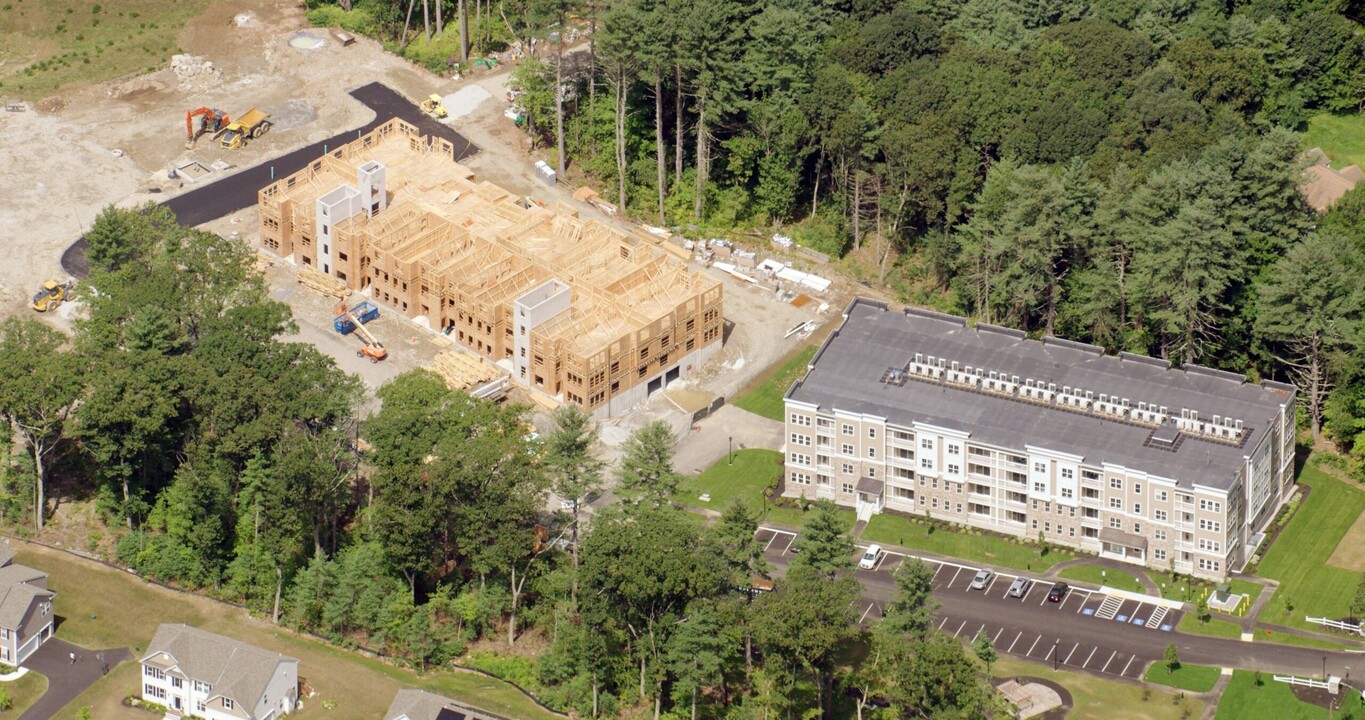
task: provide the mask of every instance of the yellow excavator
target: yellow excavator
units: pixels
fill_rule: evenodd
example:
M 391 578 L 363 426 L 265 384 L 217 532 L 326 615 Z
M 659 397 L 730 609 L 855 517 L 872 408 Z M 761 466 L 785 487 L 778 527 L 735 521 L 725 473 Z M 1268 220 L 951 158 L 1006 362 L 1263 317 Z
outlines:
M 43 285 L 41 290 L 33 297 L 32 308 L 38 312 L 47 312 L 60 306 L 70 295 L 71 291 L 74 287 L 74 280 L 69 280 L 64 283 L 59 283 L 54 280 L 48 280 Z

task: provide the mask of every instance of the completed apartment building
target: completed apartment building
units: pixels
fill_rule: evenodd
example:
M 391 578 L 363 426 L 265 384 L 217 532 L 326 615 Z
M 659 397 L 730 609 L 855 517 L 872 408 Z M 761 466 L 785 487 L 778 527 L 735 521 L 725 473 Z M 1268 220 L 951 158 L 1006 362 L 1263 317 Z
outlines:
M 1050 337 L 1033 341 L 1018 331 L 986 325 L 968 326 L 963 318 L 913 308 L 895 312 L 881 302 L 856 298 L 845 311 L 843 323 L 813 358 L 806 376 L 786 394 L 785 496 L 829 499 L 855 509 L 861 519 L 887 510 L 933 517 L 1011 535 L 1077 547 L 1127 562 L 1219 580 L 1247 563 L 1293 483 L 1295 387 L 1275 382 L 1249 383 L 1239 375 L 1193 366 L 1174 369 L 1166 361 L 1125 353 L 1106 355 L 1102 348 Z

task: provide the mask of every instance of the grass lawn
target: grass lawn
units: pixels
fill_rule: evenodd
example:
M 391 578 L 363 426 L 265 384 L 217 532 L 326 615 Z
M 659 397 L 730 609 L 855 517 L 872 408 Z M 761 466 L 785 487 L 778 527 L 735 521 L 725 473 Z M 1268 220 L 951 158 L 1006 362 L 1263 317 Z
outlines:
M 1338 651 L 1345 650 L 1352 650 L 1359 651 L 1362 646 L 1357 643 L 1350 643 L 1344 639 L 1338 642 L 1325 639 L 1310 638 L 1287 633 L 1268 631 L 1262 628 L 1255 628 L 1254 633 L 1255 641 L 1299 646 L 1312 648 Z
M 1330 566 L 1326 562 L 1355 520 L 1365 509 L 1365 493 L 1323 472 L 1311 461 L 1304 466 L 1299 481 L 1313 487 L 1295 516 L 1267 552 L 1259 567 L 1258 574 L 1280 581 L 1280 586 L 1259 618 L 1265 622 L 1309 629 L 1319 628 L 1304 621 L 1304 616 L 1338 618 L 1346 615 L 1360 577 L 1358 573 Z
M 17 561 L 48 571 L 50 587 L 58 593 L 56 612 L 62 620 L 56 636 L 89 648 L 131 647 L 135 657 L 144 649 L 161 622 L 184 622 L 300 659 L 300 673 L 319 693 L 307 702 L 299 718 L 330 717 L 381 718 L 399 687 L 422 687 L 510 717 L 544 720 L 553 718 L 507 684 L 470 673 L 445 670 L 422 675 L 328 645 L 250 617 L 241 610 L 200 597 L 175 592 L 144 583 L 133 575 L 44 548 L 11 541 L 18 551 Z M 59 714 L 63 718 L 74 718 L 79 706 L 90 705 L 99 720 L 147 718 L 145 712 L 123 710 L 117 703 L 137 688 L 137 665 L 127 662 L 94 685 Z M 336 704 L 330 713 L 322 706 L 326 700 Z
M 1012 544 L 1000 537 L 988 534 L 974 535 L 939 528 L 930 534 L 927 525 L 913 523 L 910 519 L 903 516 L 882 513 L 873 516 L 861 535 L 863 542 L 895 545 L 940 554 L 997 567 L 1006 567 L 1021 570 L 1043 571 L 1057 563 L 1075 557 L 1055 547 L 1046 556 L 1040 556 L 1038 549 L 1031 544 Z
M 1213 617 L 1206 623 L 1200 623 L 1195 612 L 1186 612 L 1182 617 L 1177 627 L 1178 631 L 1185 633 L 1225 638 L 1240 639 L 1242 631 L 1241 626 L 1231 621 Z
M 782 454 L 776 451 L 760 449 L 745 449 L 734 452 L 734 465 L 729 464 L 726 458 L 721 459 L 698 475 L 684 480 L 674 498 L 678 502 L 691 507 L 723 512 L 735 499 L 739 499 L 759 514 L 759 521 L 802 528 L 812 513 L 795 508 L 778 507 L 764 499 L 762 492 L 783 471 Z M 852 509 L 840 508 L 838 512 L 847 528 L 852 528 L 856 520 Z M 710 494 L 710 502 L 703 502 L 698 498 L 702 494 Z
M 1218 705 L 1215 720 L 1244 720 L 1250 718 L 1272 718 L 1276 720 L 1316 720 L 1328 718 L 1327 708 L 1302 702 L 1296 698 L 1287 684 L 1273 681 L 1268 673 L 1262 673 L 1263 685 L 1257 688 L 1254 683 L 1254 673 L 1240 670 L 1235 672 Z M 1342 712 L 1336 717 L 1360 717 L 1365 708 L 1358 693 L 1346 692 Z
M 95 0 L 6 0 L 0 7 L 0 95 L 37 99 L 53 93 L 57 88 L 73 82 L 90 83 L 162 67 L 178 50 L 177 36 L 187 21 L 207 9 L 210 0 L 186 0 L 178 3 L 161 0 L 120 0 L 102 5 Z
M 808 365 L 818 348 L 814 346 L 805 346 L 740 391 L 734 402 L 736 406 L 764 417 L 779 421 L 784 421 L 784 408 L 783 397 L 794 382 L 804 376 Z
M 1310 118 L 1307 130 L 1303 137 L 1304 147 L 1321 147 L 1328 155 L 1334 168 L 1341 169 L 1352 164 L 1365 164 L 1365 116 L 1360 114 L 1338 115 L 1330 113 L 1322 113 Z
M 0 684 L 11 700 L 12 706 L 10 710 L 0 715 L 4 717 L 18 717 L 47 691 L 48 681 L 46 677 L 38 673 L 30 671 L 23 677 L 11 682 Z
M 1145 589 L 1139 580 L 1136 574 L 1121 570 L 1093 565 L 1079 565 L 1062 569 L 1058 575 L 1063 578 L 1099 585 L 1104 585 L 1112 588 L 1135 592 L 1144 593 Z
M 1203 703 L 1189 698 L 1176 702 L 1174 692 L 1160 687 L 1152 687 L 1147 700 L 1143 699 L 1144 688 L 1135 684 L 1110 680 L 1084 673 L 1052 670 L 1050 665 L 1030 662 L 1003 656 L 992 668 L 994 676 L 1001 678 L 1022 675 L 1046 678 L 1062 684 L 1073 696 L 1073 708 L 1067 715 L 1067 720 L 1175 720 L 1200 717 L 1204 708 Z
M 1144 678 L 1147 682 L 1163 685 L 1194 692 L 1206 692 L 1212 689 L 1219 677 L 1221 672 L 1220 668 L 1208 666 L 1185 664 L 1180 665 L 1173 671 L 1169 672 L 1164 662 L 1159 661 L 1152 664 Z

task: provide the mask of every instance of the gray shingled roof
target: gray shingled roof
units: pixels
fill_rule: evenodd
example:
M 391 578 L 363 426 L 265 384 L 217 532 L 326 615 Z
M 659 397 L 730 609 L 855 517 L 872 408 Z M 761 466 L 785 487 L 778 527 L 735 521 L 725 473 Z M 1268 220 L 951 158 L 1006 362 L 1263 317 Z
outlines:
M 159 627 L 143 659 L 165 652 L 190 679 L 209 683 L 213 688 L 212 695 L 221 695 L 231 699 L 249 711 L 256 707 L 280 663 L 287 661 L 297 661 L 277 653 L 183 624 L 164 624 Z
M 52 592 L 32 585 L 22 583 L 0 584 L 0 626 L 17 631 L 35 598 L 51 599 L 56 595 Z
M 816 404 L 825 410 L 838 409 L 882 417 L 905 427 L 916 421 L 969 432 L 974 439 L 991 445 L 1022 450 L 1028 444 L 1083 456 L 1086 464 L 1112 463 L 1171 479 L 1186 487 L 1193 483 L 1220 488 L 1229 488 L 1249 450 L 1261 442 L 1282 404 L 1292 401 L 1292 388 L 1275 384 L 1255 385 L 1225 373 L 1200 369 L 1178 370 L 1147 357 L 1106 355 L 1098 348 L 1065 342 L 1028 340 L 1019 333 L 999 329 L 967 327 L 961 318 L 930 313 L 890 311 L 879 303 L 858 299 L 850 305 L 844 325 L 825 344 L 807 375 L 787 395 L 794 400 Z M 1066 386 L 1081 388 L 1121 398 L 1167 406 L 1173 416 L 1183 408 L 1196 409 L 1205 419 L 1215 414 L 1243 420 L 1247 436 L 1241 447 L 1188 435 L 1175 451 L 1145 446 L 1152 429 L 1050 406 L 967 390 L 953 385 L 908 379 L 901 386 L 881 382 L 889 367 L 904 367 L 918 353 L 972 366 Z
M 383 720 L 398 720 L 403 717 L 412 720 L 502 720 L 502 718 L 427 691 L 411 688 L 399 689 Z

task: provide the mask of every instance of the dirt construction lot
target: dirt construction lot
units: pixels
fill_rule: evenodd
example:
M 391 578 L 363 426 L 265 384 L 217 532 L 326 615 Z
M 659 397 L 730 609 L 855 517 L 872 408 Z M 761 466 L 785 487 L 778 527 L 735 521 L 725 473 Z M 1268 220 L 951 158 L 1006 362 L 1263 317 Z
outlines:
M 597 212 L 570 199 L 573 187 L 547 187 L 534 179 L 530 141 L 503 113 L 510 68 L 460 81 L 439 77 L 386 52 L 375 42 L 363 38 L 344 48 L 324 30 L 308 28 L 301 6 L 255 0 L 217 0 L 180 30 L 176 45 L 194 59 L 190 70 L 168 58 L 150 74 L 66 89 L 19 112 L 0 112 L 0 164 L 9 180 L 9 201 L 0 207 L 3 255 L 0 265 L 0 316 L 29 312 L 26 302 L 43 279 L 64 277 L 59 262 L 62 252 L 105 206 L 154 202 L 220 179 L 231 183 L 231 173 L 369 122 L 374 114 L 346 93 L 376 80 L 413 99 L 437 93 L 451 99 L 453 126 L 481 150 L 465 162 L 478 176 L 543 202 L 570 202 L 586 214 Z M 726 283 L 727 345 L 696 379 L 682 383 L 698 397 L 730 396 L 800 340 L 784 332 L 807 319 L 822 323 L 842 305 L 830 299 L 832 310 L 820 315 L 817 302 L 798 308 L 714 270 L 705 270 Z M 424 364 L 439 350 L 428 332 L 395 315 L 386 315 L 372 330 L 392 351 L 390 360 L 376 366 L 355 357 L 354 339 L 337 336 L 329 327 L 332 302 L 311 294 L 292 281 L 292 265 L 281 261 L 269 270 L 274 296 L 293 305 L 300 330 L 296 339 L 314 343 L 373 388 L 402 371 Z M 247 148 L 226 151 L 204 136 L 191 151 L 185 148 L 185 111 L 202 106 L 220 108 L 236 118 L 255 106 L 271 113 L 274 128 Z M 660 395 L 612 424 L 616 429 L 603 435 L 611 445 L 642 420 L 664 417 L 685 433 L 691 418 Z M 257 238 L 254 208 L 208 223 L 205 228 L 254 246 Z M 210 170 L 203 176 L 170 180 L 166 171 L 194 162 Z M 69 304 L 43 320 L 67 328 L 78 309 Z M 308 50 L 290 43 L 304 30 L 322 43 Z M 587 53 L 570 53 L 580 66 Z

